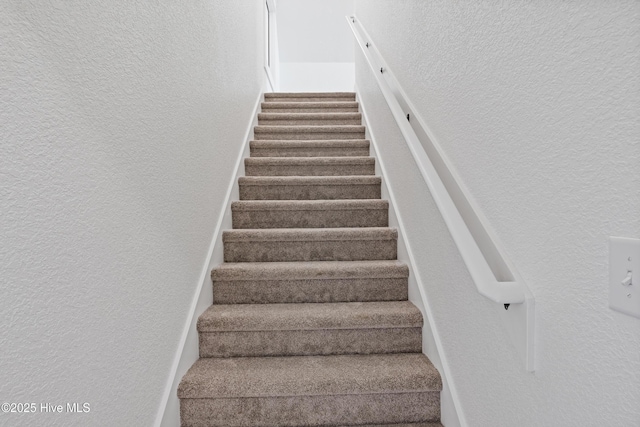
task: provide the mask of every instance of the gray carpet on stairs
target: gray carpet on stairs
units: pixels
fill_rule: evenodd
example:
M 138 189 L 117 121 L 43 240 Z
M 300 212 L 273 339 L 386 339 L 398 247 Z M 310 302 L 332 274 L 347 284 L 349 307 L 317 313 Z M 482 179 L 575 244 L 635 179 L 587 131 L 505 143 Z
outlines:
M 369 156 L 369 140 L 309 140 L 301 141 L 279 140 L 254 140 L 250 142 L 250 154 L 251 158 L 262 157 L 271 157 L 275 158 L 282 157 L 352 157 Z
M 365 130 L 364 126 L 354 125 L 259 125 L 254 128 L 254 135 L 257 140 L 324 140 L 347 139 L 365 139 Z
M 441 379 L 436 369 L 421 351 L 423 318 L 419 310 L 407 300 L 409 268 L 397 259 L 397 230 L 388 227 L 388 202 L 381 199 L 381 180 L 376 175 L 354 93 L 266 93 L 254 139 L 250 144 L 250 158 L 245 159 L 245 177 L 239 178 L 240 200 L 231 203 L 233 228 L 222 233 L 225 263 L 212 270 L 213 305 L 199 317 L 200 358 L 184 376 L 178 388 L 182 427 L 296 427 L 300 426 L 365 427 L 439 427 Z
M 273 201 L 236 201 L 232 203 L 233 223 L 233 229 L 286 228 L 299 228 L 384 227 L 388 226 L 388 212 L 389 206 L 387 201 L 372 199 L 368 200 L 295 200 Z
M 278 112 L 258 113 L 258 121 L 259 125 L 273 126 L 278 125 L 294 126 L 313 125 L 332 126 L 341 125 L 360 125 L 362 117 L 360 113 L 350 112 L 330 112 L 318 111 L 320 112 L 306 113 L 297 112 L 293 113 Z
M 306 102 L 302 104 L 298 102 L 264 102 L 261 104 L 262 112 L 267 113 L 326 113 L 345 112 L 358 113 L 358 103 L 354 101 L 336 101 L 334 102 Z
M 406 300 L 408 296 L 408 269 L 406 265 L 395 260 L 387 261 L 377 261 L 305 262 L 231 263 L 223 264 L 212 271 L 213 291 L 214 304 L 307 303 L 329 302 L 384 301 Z
M 339 176 L 362 175 L 375 175 L 375 166 L 374 159 L 370 157 L 300 157 L 302 158 L 288 157 L 281 158 L 275 157 L 263 157 L 261 158 L 249 158 L 245 159 L 245 174 L 248 176 Z
M 286 176 L 263 177 L 239 177 L 239 184 L 240 200 L 324 200 L 347 199 L 381 199 L 381 179 L 377 176 Z

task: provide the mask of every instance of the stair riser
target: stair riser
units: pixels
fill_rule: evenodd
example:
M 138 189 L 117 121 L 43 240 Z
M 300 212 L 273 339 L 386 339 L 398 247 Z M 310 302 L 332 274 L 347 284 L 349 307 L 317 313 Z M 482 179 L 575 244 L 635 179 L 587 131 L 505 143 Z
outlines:
M 293 110 L 293 112 L 301 112 L 301 110 L 310 110 L 310 112 L 327 112 L 330 110 L 349 110 L 343 112 L 358 112 L 359 104 L 354 100 L 346 101 L 330 102 L 326 101 L 308 103 L 296 102 L 261 102 L 261 108 L 262 112 L 283 112 L 283 110 Z
M 328 126 L 351 125 L 361 125 L 361 119 L 259 119 L 258 124 L 262 126 Z
M 300 280 L 255 280 L 213 281 L 213 300 L 215 304 L 252 304 L 275 303 L 313 303 L 346 302 L 397 301 L 408 300 L 408 282 L 406 278 L 364 278 L 362 279 Z
M 329 228 L 352 227 L 388 227 L 388 209 L 360 209 L 346 210 L 264 210 L 232 211 L 233 225 L 234 229 L 293 228 Z
M 339 425 L 418 423 L 438 420 L 440 416 L 440 391 L 428 391 L 411 393 L 387 393 L 356 395 L 345 395 L 235 398 L 215 399 L 181 399 L 180 406 L 182 427 L 292 427 L 306 425 L 328 426 Z
M 416 353 L 421 352 L 421 328 L 389 328 L 385 329 L 335 329 L 313 330 L 279 331 L 219 332 L 200 332 L 200 357 L 242 357 L 324 355 L 356 354 L 405 353 Z
M 325 185 L 298 185 L 294 186 L 284 185 L 261 185 L 239 184 L 240 200 L 319 200 L 323 199 L 332 200 L 357 199 L 381 199 L 381 184 Z
M 338 107 L 306 108 L 301 105 L 300 107 L 295 107 L 280 108 L 276 103 L 267 104 L 263 104 L 262 111 L 264 113 L 337 113 L 341 112 L 346 113 L 355 113 L 359 112 L 358 107 Z
M 255 139 L 258 140 L 333 140 L 340 139 L 344 140 L 365 139 L 365 131 L 351 132 L 322 132 L 318 131 L 310 132 L 280 132 L 268 130 L 268 131 L 255 132 Z
M 344 261 L 367 260 L 392 260 L 397 258 L 397 240 L 348 240 L 344 241 L 264 241 L 224 242 L 224 262 L 278 262 L 301 261 Z
M 360 148 L 356 147 L 352 148 L 347 147 L 341 148 L 334 147 L 302 148 L 251 148 L 250 155 L 252 157 L 351 157 L 356 157 L 369 156 L 369 148 Z
M 375 163 L 370 164 L 338 165 L 262 165 L 250 164 L 245 166 L 245 175 L 248 176 L 346 176 L 371 175 L 375 175 Z
M 355 96 L 341 97 L 319 97 L 310 96 L 306 97 L 298 97 L 294 98 L 290 97 L 270 97 L 265 99 L 265 103 L 286 102 L 288 103 L 301 102 L 355 102 Z

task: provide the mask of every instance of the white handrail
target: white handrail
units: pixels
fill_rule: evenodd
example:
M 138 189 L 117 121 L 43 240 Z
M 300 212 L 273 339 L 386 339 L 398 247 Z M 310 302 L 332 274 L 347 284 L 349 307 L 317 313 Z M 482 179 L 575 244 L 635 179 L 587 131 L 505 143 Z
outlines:
M 366 32 L 355 16 L 350 16 L 347 20 L 370 68 L 425 181 L 438 208 L 441 213 L 465 264 L 480 294 L 497 303 L 504 304 L 505 310 L 512 304 L 522 304 L 526 307 L 522 322 L 522 326 L 515 335 L 524 335 L 524 349 L 518 348 L 523 355 L 527 370 L 533 370 L 534 318 L 534 298 L 513 267 L 506 260 L 496 243 L 496 239 L 478 209 L 474 206 L 435 139 L 418 114 L 391 71 Z M 516 347 L 522 347 L 522 336 L 513 337 L 513 328 L 511 328 L 512 339 Z

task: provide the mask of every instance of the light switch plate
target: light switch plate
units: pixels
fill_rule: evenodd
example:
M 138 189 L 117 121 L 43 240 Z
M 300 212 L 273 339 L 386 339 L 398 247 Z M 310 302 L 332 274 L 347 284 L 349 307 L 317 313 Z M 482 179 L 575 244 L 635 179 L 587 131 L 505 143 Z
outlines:
M 614 310 L 621 312 L 634 317 L 640 318 L 640 240 L 627 238 L 615 237 L 609 237 L 609 307 Z M 627 285 L 628 279 L 629 271 L 631 274 L 631 283 Z

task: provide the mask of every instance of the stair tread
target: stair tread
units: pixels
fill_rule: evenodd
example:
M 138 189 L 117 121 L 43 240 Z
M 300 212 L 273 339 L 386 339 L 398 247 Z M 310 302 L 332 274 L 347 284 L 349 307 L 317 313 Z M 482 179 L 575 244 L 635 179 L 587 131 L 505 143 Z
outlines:
M 385 240 L 396 240 L 398 234 L 397 229 L 389 227 L 362 227 L 358 228 L 324 228 L 318 229 L 300 228 L 254 229 L 225 230 L 223 233 L 223 242 L 271 241 L 302 241 L 306 242 L 321 241 L 335 241 L 368 240 L 376 241 Z
M 361 125 L 306 125 L 302 126 L 296 125 L 259 125 L 254 127 L 254 133 L 257 134 L 280 133 L 365 133 L 365 127 Z
M 359 175 L 352 176 L 261 176 L 239 177 L 239 185 L 283 185 L 287 186 L 306 185 L 343 185 L 364 184 L 369 185 L 381 183 L 381 176 Z
M 271 93 L 265 93 L 265 99 L 274 98 L 304 98 L 311 97 L 322 98 L 345 97 L 355 97 L 355 92 L 275 92 Z
M 216 281 L 249 280 L 271 280 L 326 279 L 371 278 L 406 278 L 409 274 L 408 266 L 403 262 L 395 260 L 376 260 L 374 261 L 317 261 L 295 262 L 250 262 L 224 263 L 212 270 L 212 279 Z
M 320 112 L 296 111 L 282 111 L 280 112 L 262 112 L 258 114 L 258 125 L 263 126 L 293 126 L 297 128 L 305 126 L 354 126 L 362 124 L 362 117 L 361 113 L 355 112 L 342 112 L 324 111 Z
M 330 175 L 306 176 L 282 176 L 259 176 L 239 177 L 240 200 L 324 200 L 381 199 L 381 176 L 365 175 L 335 176 Z
M 262 102 L 261 105 L 262 109 L 272 109 L 276 110 L 281 109 L 288 109 L 292 108 L 297 109 L 310 109 L 315 108 L 319 109 L 336 108 L 358 108 L 358 102 L 352 101 L 339 101 L 317 102 L 310 101 L 308 102 L 302 101 L 304 102 L 279 102 L 275 103 L 271 102 Z
M 267 112 L 262 112 L 258 114 L 258 120 L 265 119 L 267 120 L 272 119 L 274 120 L 279 119 L 291 119 L 295 120 L 311 119 L 338 120 L 343 119 L 356 119 L 360 120 L 362 117 L 361 113 L 353 112 L 315 112 L 311 113 Z
M 307 303 L 373 301 L 396 301 L 407 300 L 407 281 L 409 274 L 408 266 L 403 262 L 395 260 L 377 260 L 373 261 L 308 261 L 286 262 L 247 262 L 223 263 L 212 270 L 211 277 L 213 282 L 214 304 Z
M 300 148 L 305 147 L 309 148 L 324 147 L 350 147 L 348 148 L 357 147 L 369 147 L 371 141 L 363 139 L 361 140 L 355 139 L 349 139 L 345 140 L 250 140 L 250 147 L 254 147 L 258 145 L 262 148 Z
M 224 231 L 222 238 L 224 246 L 224 262 L 267 262 L 320 261 L 387 260 L 397 259 L 397 232 L 396 228 L 380 227 L 365 227 L 351 228 L 292 228 L 266 229 L 240 229 Z
M 438 372 L 426 356 L 420 353 L 396 354 L 268 357 L 218 358 L 202 358 L 196 361 L 183 378 L 178 388 L 179 398 L 210 398 L 308 396 L 424 392 L 441 390 L 442 384 Z
M 233 211 L 262 211 L 266 210 L 277 211 L 321 211 L 325 210 L 329 211 L 350 210 L 386 210 L 390 207 L 388 200 L 374 199 L 338 199 L 336 200 L 265 200 L 233 201 L 231 207 Z
M 254 127 L 254 138 L 260 140 L 276 139 L 309 140 L 327 139 L 331 140 L 338 139 L 364 139 L 365 135 L 365 127 L 359 124 L 339 124 L 329 125 L 307 124 L 302 125 L 287 123 L 288 124 L 268 125 L 260 124 Z
M 266 166 L 291 166 L 295 165 L 306 166 L 332 166 L 361 165 L 370 165 L 375 164 L 375 160 L 373 157 L 365 156 L 346 156 L 344 157 L 252 157 L 245 158 L 245 165 Z
M 422 327 L 423 321 L 421 313 L 410 301 L 384 301 L 382 302 L 355 302 L 309 303 L 259 304 L 238 304 L 212 305 L 201 315 L 198 321 L 198 332 L 243 331 L 306 330 L 329 329 L 359 329 L 416 328 Z
M 369 156 L 370 141 L 363 139 L 357 139 L 306 139 L 260 139 L 250 141 L 250 158 L 271 157 L 339 157 L 362 156 Z

